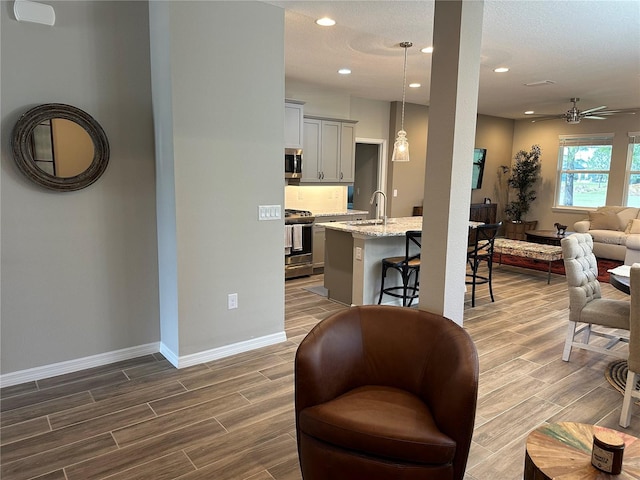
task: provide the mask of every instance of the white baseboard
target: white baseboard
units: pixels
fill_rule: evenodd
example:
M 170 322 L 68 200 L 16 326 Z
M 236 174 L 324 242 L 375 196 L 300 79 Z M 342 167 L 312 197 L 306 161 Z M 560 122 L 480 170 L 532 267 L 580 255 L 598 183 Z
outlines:
M 176 363 L 167 357 L 164 352 L 160 351 L 172 364 L 178 368 L 183 368 L 207 362 L 252 350 L 286 341 L 286 333 L 283 331 L 278 333 L 264 336 L 224 346 L 193 354 L 182 356 L 176 359 Z
M 0 386 L 5 387 L 56 376 L 104 365 L 159 352 L 159 342 L 147 344 L 77 359 L 47 365 L 5 374 L 0 376 Z
M 0 386 L 5 387 L 70 373 L 154 353 L 160 353 L 173 365 L 177 368 L 183 368 L 237 354 L 286 341 L 286 335 L 283 331 L 278 333 L 252 339 L 185 356 L 179 357 L 163 343 L 153 343 L 67 361 L 0 375 Z

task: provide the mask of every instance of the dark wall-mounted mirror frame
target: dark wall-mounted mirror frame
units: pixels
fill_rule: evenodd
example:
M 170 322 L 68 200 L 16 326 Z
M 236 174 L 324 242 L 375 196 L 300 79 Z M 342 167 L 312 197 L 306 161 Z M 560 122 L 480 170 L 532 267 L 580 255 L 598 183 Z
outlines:
M 28 178 L 34 182 L 48 189 L 59 191 L 74 191 L 87 187 L 93 183 L 104 173 L 108 164 L 110 151 L 107 137 L 101 126 L 92 116 L 80 109 L 66 104 L 52 103 L 37 106 L 24 113 L 15 125 L 12 136 L 12 147 L 14 159 L 20 171 Z M 94 157 L 88 168 L 79 174 L 72 177 L 63 178 L 52 175 L 39 168 L 34 158 L 32 144 L 34 131 L 37 126 L 53 119 L 64 119 L 74 122 L 84 129 L 90 137 L 94 146 Z

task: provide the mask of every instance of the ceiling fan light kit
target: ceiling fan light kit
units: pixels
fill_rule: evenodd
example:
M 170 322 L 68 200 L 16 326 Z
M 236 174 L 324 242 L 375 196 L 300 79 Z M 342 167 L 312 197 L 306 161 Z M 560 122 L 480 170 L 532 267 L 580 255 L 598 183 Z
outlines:
M 399 45 L 405 49 L 404 55 L 403 86 L 402 101 L 401 124 L 401 129 L 398 131 L 396 139 L 394 143 L 394 147 L 392 155 L 392 162 L 409 162 L 409 145 L 404 128 L 405 99 L 406 85 L 407 54 L 407 49 L 413 45 L 412 42 L 403 42 Z

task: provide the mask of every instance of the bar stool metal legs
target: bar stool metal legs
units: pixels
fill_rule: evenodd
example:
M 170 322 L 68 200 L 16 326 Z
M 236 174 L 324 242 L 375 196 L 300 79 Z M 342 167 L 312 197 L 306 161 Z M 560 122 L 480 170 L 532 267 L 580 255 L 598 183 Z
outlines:
M 411 306 L 414 299 L 418 298 L 419 294 L 420 249 L 421 231 L 407 231 L 405 235 L 405 256 L 390 257 L 382 259 L 382 268 L 380 290 L 378 304 L 382 303 L 383 295 L 387 295 L 402 299 L 402 306 Z M 395 270 L 400 273 L 402 285 L 398 285 L 385 288 L 385 280 L 389 269 Z

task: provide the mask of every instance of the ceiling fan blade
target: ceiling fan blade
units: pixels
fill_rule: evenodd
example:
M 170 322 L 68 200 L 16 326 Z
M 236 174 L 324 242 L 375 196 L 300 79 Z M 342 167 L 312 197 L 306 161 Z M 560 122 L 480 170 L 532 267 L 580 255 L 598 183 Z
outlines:
M 579 113 L 582 114 L 580 115 L 589 113 L 594 112 L 607 108 L 606 106 L 598 106 L 600 107 L 596 107 L 589 109 L 584 110 Z
M 596 116 L 587 115 L 582 118 L 588 119 L 605 120 L 606 120 L 606 117 Z
M 563 118 L 565 117 L 556 115 L 557 116 L 552 116 L 542 117 L 536 118 L 531 120 L 531 123 L 535 123 L 543 121 L 564 119 Z
M 636 114 L 640 109 L 635 109 L 631 108 L 633 109 L 625 109 L 611 110 L 601 111 L 597 112 L 597 115 L 605 115 L 626 114 Z

